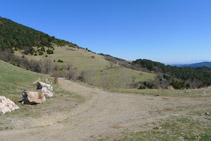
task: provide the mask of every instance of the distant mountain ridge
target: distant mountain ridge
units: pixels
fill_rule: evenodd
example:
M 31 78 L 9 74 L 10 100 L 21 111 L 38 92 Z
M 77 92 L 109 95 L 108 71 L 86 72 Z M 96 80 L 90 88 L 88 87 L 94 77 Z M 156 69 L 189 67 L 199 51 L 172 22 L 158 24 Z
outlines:
M 176 65 L 179 67 L 191 67 L 195 68 L 202 67 L 207 67 L 211 68 L 211 62 L 200 62 L 198 63 L 189 64 L 181 65 Z

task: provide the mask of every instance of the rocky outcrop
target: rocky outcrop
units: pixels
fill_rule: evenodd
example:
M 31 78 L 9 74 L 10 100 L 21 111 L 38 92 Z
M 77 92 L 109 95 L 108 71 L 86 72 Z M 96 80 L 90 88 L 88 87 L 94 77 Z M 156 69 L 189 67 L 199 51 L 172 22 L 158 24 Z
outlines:
M 0 113 L 6 114 L 5 113 L 14 111 L 15 110 L 19 109 L 19 107 L 12 101 L 4 96 L 0 96 Z
M 25 104 L 39 104 L 44 102 L 45 100 L 46 102 L 46 99 L 42 92 L 38 92 L 28 91 L 24 91 L 22 95 L 23 97 L 22 103 Z

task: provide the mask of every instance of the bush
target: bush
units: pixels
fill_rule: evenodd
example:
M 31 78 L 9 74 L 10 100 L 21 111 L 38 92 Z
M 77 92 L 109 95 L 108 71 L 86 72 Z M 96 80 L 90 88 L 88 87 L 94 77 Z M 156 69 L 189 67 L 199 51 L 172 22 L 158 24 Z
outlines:
M 47 52 L 47 54 L 53 54 L 54 53 L 53 50 L 48 49 Z
M 62 62 L 64 61 L 59 59 L 58 62 L 60 63 L 64 63 Z
M 189 84 L 184 83 L 186 82 L 175 81 L 174 79 L 171 83 L 171 85 L 172 85 L 174 89 L 182 89 L 189 88 L 190 87 Z
M 147 88 L 143 85 L 140 85 L 138 89 L 145 89 Z
M 41 51 L 44 52 L 45 52 L 45 48 L 43 47 L 41 47 Z
M 146 82 L 146 81 L 142 84 L 144 84 L 144 86 L 150 89 L 153 89 L 153 85 L 152 82 Z
M 39 55 L 43 55 L 44 53 L 43 52 L 39 52 Z

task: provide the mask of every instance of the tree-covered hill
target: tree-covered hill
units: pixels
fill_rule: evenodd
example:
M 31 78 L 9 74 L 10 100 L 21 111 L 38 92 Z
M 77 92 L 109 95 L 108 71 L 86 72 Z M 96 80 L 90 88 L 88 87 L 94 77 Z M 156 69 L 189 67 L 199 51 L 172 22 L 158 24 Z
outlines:
M 25 26 L 17 23 L 11 20 L 4 18 L 0 17 L 0 48 L 1 50 L 8 49 L 12 49 L 12 48 L 17 50 L 18 49 L 30 48 L 33 46 L 39 47 L 43 47 L 45 46 L 50 48 L 51 46 L 52 48 L 52 43 L 53 43 L 60 46 L 67 45 L 73 47 L 78 47 L 77 45 L 70 42 L 58 39 L 57 39 L 53 36 L 49 36 L 49 35 L 39 31 Z
M 179 67 L 167 65 L 161 64 L 163 63 L 155 62 L 150 60 L 144 59 L 138 59 L 135 61 L 133 61 L 133 64 L 139 65 L 144 68 L 148 69 L 150 71 L 154 71 L 158 73 L 162 73 L 164 74 L 164 78 L 171 82 L 171 84 L 175 86 L 177 88 L 184 87 L 182 88 L 188 87 L 191 85 L 189 84 L 198 83 L 198 87 L 209 86 L 211 85 L 211 72 L 210 68 L 206 67 L 193 68 L 191 67 Z M 183 81 L 177 81 L 174 79 L 179 79 Z

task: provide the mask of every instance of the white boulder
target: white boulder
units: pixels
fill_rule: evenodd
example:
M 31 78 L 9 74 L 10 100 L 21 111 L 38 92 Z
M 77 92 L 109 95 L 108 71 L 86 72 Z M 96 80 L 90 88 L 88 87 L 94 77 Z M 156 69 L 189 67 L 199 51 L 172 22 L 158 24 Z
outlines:
M 44 102 L 45 100 L 46 102 L 46 99 L 42 92 L 38 92 L 28 91 L 24 91 L 22 95 L 23 97 L 22 103 L 27 104 L 39 104 Z
M 41 89 L 41 90 L 45 96 L 52 97 L 53 97 L 53 86 L 49 84 L 42 82 L 38 80 L 33 83 L 33 84 L 37 86 L 37 89 Z
M 15 110 L 19 109 L 19 107 L 12 101 L 4 96 L 0 96 L 0 113 L 6 114 L 5 113 L 14 111 Z
M 43 87 L 41 91 L 42 91 L 43 95 L 49 97 L 53 97 L 53 93 L 48 89 L 45 87 Z

